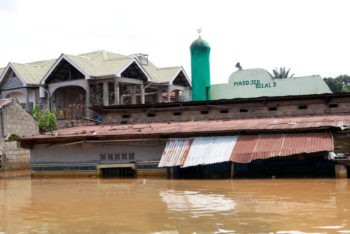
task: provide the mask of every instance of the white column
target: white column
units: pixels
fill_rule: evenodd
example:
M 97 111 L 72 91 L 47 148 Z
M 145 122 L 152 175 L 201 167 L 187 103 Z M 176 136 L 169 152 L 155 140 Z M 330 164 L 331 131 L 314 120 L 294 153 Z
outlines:
M 131 104 L 136 104 L 137 100 L 136 99 L 136 86 L 132 86 L 132 93 L 131 100 Z
M 144 85 L 142 84 L 140 85 L 141 93 L 141 104 L 145 104 L 145 92 Z
M 158 103 L 162 103 L 162 95 L 163 91 L 160 87 L 157 91 L 157 101 Z
M 103 84 L 103 105 L 105 106 L 109 106 L 109 92 L 108 81 L 104 81 Z
M 171 100 L 170 93 L 171 95 L 170 87 L 168 87 L 167 92 L 167 101 L 170 102 Z
M 115 105 L 119 105 L 120 103 L 120 94 L 119 81 L 118 83 L 117 79 L 115 79 L 114 86 L 114 97 L 115 95 L 114 103 Z

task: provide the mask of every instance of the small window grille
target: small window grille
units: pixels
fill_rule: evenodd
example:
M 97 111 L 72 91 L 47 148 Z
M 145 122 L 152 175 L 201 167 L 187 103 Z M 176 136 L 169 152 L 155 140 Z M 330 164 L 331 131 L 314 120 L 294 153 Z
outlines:
M 269 107 L 268 110 L 271 111 L 277 111 L 277 107 Z
M 246 108 L 240 108 L 240 112 L 248 112 L 248 109 Z
M 209 114 L 209 111 L 200 111 L 201 114 Z
M 182 112 L 174 112 L 173 114 L 174 116 L 178 116 L 182 115 Z
M 225 109 L 221 110 L 220 109 L 220 113 L 224 114 L 229 112 L 229 110 Z
M 327 107 L 332 108 L 337 108 L 338 106 L 338 104 L 329 104 L 329 106 Z
M 306 105 L 299 105 L 299 107 L 297 108 L 302 109 L 307 109 L 309 107 Z

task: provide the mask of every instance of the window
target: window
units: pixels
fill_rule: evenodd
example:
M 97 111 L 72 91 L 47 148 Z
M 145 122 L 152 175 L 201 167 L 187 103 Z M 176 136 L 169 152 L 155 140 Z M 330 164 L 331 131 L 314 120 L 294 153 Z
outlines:
M 230 111 L 226 109 L 222 109 L 224 110 L 220 110 L 220 113 L 225 114 L 223 113 L 228 113 Z
M 331 108 L 337 108 L 338 106 L 338 104 L 332 103 L 334 104 L 329 104 L 328 107 Z
M 277 107 L 269 107 L 268 110 L 271 111 L 277 111 Z
M 299 104 L 298 109 L 307 109 L 309 107 L 306 105 L 300 105 Z
M 149 113 L 148 112 L 147 117 L 155 117 L 155 114 L 153 113 Z
M 209 111 L 205 111 L 207 110 L 203 111 L 200 111 L 201 114 L 209 114 Z
M 182 112 L 174 112 L 173 114 L 174 116 L 178 116 L 182 115 Z
M 123 113 L 122 118 L 130 118 L 130 115 L 126 114 L 124 114 Z
M 240 112 L 248 112 L 248 109 L 246 108 L 240 108 Z

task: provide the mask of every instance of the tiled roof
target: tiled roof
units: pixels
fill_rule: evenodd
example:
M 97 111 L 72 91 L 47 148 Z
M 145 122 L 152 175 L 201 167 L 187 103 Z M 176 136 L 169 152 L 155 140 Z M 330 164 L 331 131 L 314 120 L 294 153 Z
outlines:
M 186 122 L 153 123 L 145 124 L 127 124 L 123 125 L 117 124 L 97 125 L 83 126 L 79 127 L 62 129 L 49 134 L 25 137 L 21 138 L 22 141 L 30 140 L 51 141 L 59 141 L 63 139 L 67 141 L 72 141 L 81 139 L 98 138 L 119 139 L 124 138 L 157 137 L 160 135 L 165 135 L 173 137 L 185 135 L 220 134 L 246 131 L 249 132 L 269 132 L 274 131 L 278 132 L 285 131 L 291 131 L 317 129 L 324 128 L 341 128 L 346 126 L 350 126 L 350 114 L 339 114 L 337 115 L 303 116 L 297 117 L 262 118 L 256 119 L 243 119 L 221 120 L 190 121 Z
M 0 99 L 0 109 L 13 101 L 15 99 Z

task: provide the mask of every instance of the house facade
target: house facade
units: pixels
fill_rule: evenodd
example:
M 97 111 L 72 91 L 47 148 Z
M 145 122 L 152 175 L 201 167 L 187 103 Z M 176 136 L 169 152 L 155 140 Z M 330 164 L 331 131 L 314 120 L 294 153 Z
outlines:
M 79 55 L 62 54 L 58 59 L 25 64 L 9 63 L 7 67 L 3 69 L 0 80 L 0 88 L 2 97 L 15 97 L 29 112 L 36 103 L 43 109 L 49 109 L 57 114 L 58 118 L 75 118 L 84 116 L 93 117 L 88 107 L 98 105 L 107 106 L 111 105 L 157 103 L 176 101 L 183 95 L 190 95 L 191 82 L 185 71 L 181 66 L 175 67 L 159 68 L 149 61 L 147 55 L 141 54 L 127 56 L 104 51 L 98 51 Z

